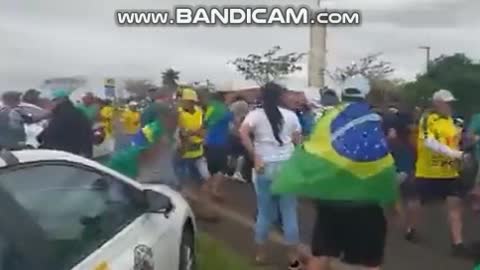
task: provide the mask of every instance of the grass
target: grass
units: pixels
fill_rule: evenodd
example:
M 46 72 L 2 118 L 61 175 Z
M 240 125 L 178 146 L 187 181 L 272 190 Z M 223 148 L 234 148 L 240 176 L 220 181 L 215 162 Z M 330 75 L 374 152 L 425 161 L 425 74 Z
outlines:
M 214 239 L 203 233 L 198 235 L 197 242 L 198 252 L 197 256 L 198 260 L 198 270 L 252 270 L 255 268 L 251 265 L 250 265 L 247 259 L 239 255 L 231 249 L 226 246 L 221 242 Z

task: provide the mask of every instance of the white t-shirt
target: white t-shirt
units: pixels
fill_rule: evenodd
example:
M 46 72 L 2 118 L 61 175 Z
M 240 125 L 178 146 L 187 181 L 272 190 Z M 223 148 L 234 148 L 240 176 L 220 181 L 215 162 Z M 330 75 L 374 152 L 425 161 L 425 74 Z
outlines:
M 292 134 L 296 132 L 301 132 L 301 126 L 297 115 L 292 111 L 286 109 L 280 108 L 279 109 L 283 117 L 283 127 L 280 132 L 279 136 L 283 143 L 282 145 L 275 139 L 271 125 L 263 109 L 259 108 L 248 113 L 243 123 L 244 125 L 248 125 L 252 131 L 254 136 L 254 149 L 256 154 L 265 162 L 277 162 L 287 160 L 289 159 L 294 150 L 294 145 L 292 141 Z

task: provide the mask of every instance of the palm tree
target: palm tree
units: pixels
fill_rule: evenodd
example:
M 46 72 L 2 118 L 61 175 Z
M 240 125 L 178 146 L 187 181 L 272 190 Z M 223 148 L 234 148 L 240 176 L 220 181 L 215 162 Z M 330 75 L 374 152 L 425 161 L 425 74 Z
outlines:
M 179 78 L 179 76 L 180 72 L 175 70 L 171 68 L 170 68 L 163 72 L 162 73 L 162 81 L 164 86 L 175 88 L 177 87 L 177 81 Z

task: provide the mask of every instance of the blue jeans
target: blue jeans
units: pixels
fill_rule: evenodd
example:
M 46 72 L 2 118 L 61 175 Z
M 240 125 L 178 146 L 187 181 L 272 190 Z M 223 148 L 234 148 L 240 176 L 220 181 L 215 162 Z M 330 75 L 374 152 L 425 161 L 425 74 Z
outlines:
M 291 195 L 273 195 L 271 192 L 272 179 L 280 167 L 281 162 L 274 162 L 270 163 L 266 163 L 262 174 L 257 174 L 255 185 L 257 204 L 257 215 L 255 227 L 255 242 L 258 244 L 264 244 L 267 240 L 270 228 L 273 223 L 278 220 L 278 212 L 280 212 L 282 224 L 282 228 L 284 235 L 284 239 L 288 245 L 295 245 L 299 243 L 299 232 L 297 210 L 297 201 L 295 196 Z
M 207 181 L 210 177 L 207 166 L 206 161 L 204 157 L 188 159 L 181 158 L 176 152 L 173 157 L 173 165 L 174 171 L 179 181 L 179 185 L 188 184 L 184 181 L 191 181 L 190 185 L 191 184 L 201 184 L 205 181 Z

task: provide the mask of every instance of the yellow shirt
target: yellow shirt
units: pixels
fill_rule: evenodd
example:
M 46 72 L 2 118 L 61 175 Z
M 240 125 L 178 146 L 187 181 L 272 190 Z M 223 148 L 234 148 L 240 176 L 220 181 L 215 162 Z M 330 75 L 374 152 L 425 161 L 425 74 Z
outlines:
M 433 138 L 453 149 L 459 149 L 460 135 L 453 121 L 452 117 L 444 117 L 434 113 L 429 113 L 422 117 L 419 124 L 419 129 L 417 139 L 417 149 L 416 178 L 442 179 L 455 178 L 459 176 L 458 170 L 459 166 L 456 160 L 434 152 L 425 146 L 424 140 L 429 137 Z
M 100 111 L 100 115 L 101 121 L 103 125 L 105 132 L 106 137 L 110 137 L 112 135 L 113 131 L 113 114 L 114 110 L 112 106 L 104 106 Z
M 181 109 L 178 110 L 178 126 L 182 132 L 187 131 L 196 131 L 201 129 L 203 125 L 203 111 L 200 107 L 196 106 L 194 113 L 190 113 L 185 111 Z M 182 139 L 182 146 L 184 149 L 182 156 L 184 158 L 197 158 L 203 156 L 204 151 L 203 146 L 203 137 L 199 136 L 189 136 Z
M 127 109 L 122 113 L 121 117 L 121 121 L 123 125 L 123 129 L 125 134 L 132 135 L 136 133 L 137 133 L 140 128 L 141 123 L 140 120 L 140 116 L 141 116 L 139 112 L 133 111 L 129 109 Z

